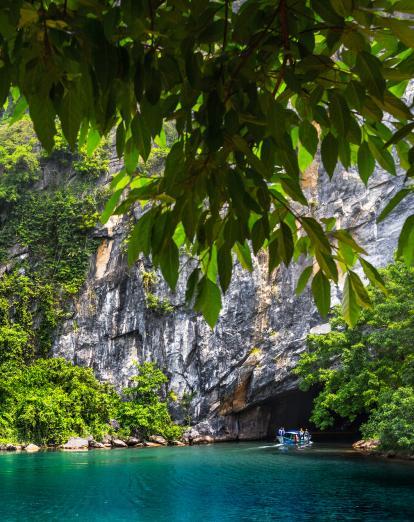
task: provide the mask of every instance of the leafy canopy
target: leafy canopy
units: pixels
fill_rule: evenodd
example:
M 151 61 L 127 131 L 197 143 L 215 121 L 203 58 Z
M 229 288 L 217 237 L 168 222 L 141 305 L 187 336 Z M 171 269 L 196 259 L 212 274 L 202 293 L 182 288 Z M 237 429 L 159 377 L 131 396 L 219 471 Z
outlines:
M 369 306 L 369 297 L 353 267 L 359 257 L 370 282 L 383 285 L 375 269 L 360 257 L 364 254 L 346 230 L 332 229 L 332 222 L 316 221 L 301 186 L 301 176 L 320 149 L 324 168 L 331 178 L 339 162 L 346 169 L 357 166 L 362 181 L 367 184 L 376 164 L 395 176 L 397 167 L 406 170 L 408 181 L 414 173 L 413 115 L 402 99 L 414 69 L 413 7 L 411 0 L 247 0 L 243 2 L 196 0 L 4 0 L 0 8 L 0 104 L 7 102 L 10 92 L 15 106 L 10 117 L 15 120 L 28 109 L 41 143 L 48 150 L 53 149 L 57 117 L 70 147 L 86 145 L 91 152 L 103 136 L 116 127 L 116 149 L 126 166 L 114 179 L 105 215 L 125 213 L 133 204 L 149 202 L 130 237 L 131 263 L 142 252 L 150 255 L 173 289 L 179 274 L 179 248 L 185 245 L 199 262 L 188 280 L 187 297 L 213 326 L 221 308 L 221 291 L 226 291 L 231 280 L 234 254 L 245 268 L 252 270 L 252 254 L 268 248 L 270 272 L 303 253 L 314 258 L 314 269 L 305 271 L 300 288 L 312 277 L 312 290 L 320 312 L 325 315 L 330 306 L 330 282 L 338 282 L 338 270 L 346 274 L 343 308 L 348 325 L 356 324 L 361 307 Z M 147 160 L 153 143 L 165 145 L 164 122 L 174 122 L 178 138 L 168 153 L 163 174 L 143 173 L 137 162 Z M 414 216 L 403 226 L 398 253 L 411 265 L 414 261 Z M 387 206 L 382 218 L 413 189 L 409 185 Z
M 354 421 L 362 414 L 368 416 L 368 421 L 363 427 L 363 434 L 370 437 L 379 436 L 383 445 L 405 448 L 414 448 L 414 423 L 413 419 L 414 389 L 414 349 L 412 340 L 414 336 L 414 270 L 401 263 L 397 263 L 382 271 L 388 290 L 387 296 L 372 288 L 367 289 L 374 304 L 370 310 L 365 310 L 354 329 L 348 329 L 338 311 L 331 321 L 332 330 L 329 334 L 308 336 L 308 351 L 302 355 L 296 371 L 301 376 L 301 388 L 306 389 L 316 385 L 322 388 L 314 403 L 312 421 L 321 428 L 331 427 L 338 416 Z

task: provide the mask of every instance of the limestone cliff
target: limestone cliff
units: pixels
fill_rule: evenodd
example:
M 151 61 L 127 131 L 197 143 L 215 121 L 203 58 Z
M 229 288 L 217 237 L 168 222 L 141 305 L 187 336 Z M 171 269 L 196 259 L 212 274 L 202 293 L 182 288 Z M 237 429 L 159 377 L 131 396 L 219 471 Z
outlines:
M 180 276 L 177 293 L 171 294 L 161 277 L 148 283 L 148 274 L 152 270 L 149 261 L 143 260 L 131 269 L 127 267 L 124 242 L 128 229 L 128 220 L 111 220 L 107 227 L 95 231 L 101 241 L 100 247 L 92 260 L 87 282 L 74 307 L 72 316 L 59 329 L 54 345 L 54 355 L 63 356 L 77 364 L 92 367 L 99 378 L 114 383 L 118 388 L 126 385 L 133 371 L 133 361 L 155 360 L 170 377 L 169 389 L 178 396 L 173 408 L 176 418 L 197 424 L 194 434 L 209 435 L 218 440 L 255 438 L 267 436 L 280 421 L 297 423 L 309 412 L 311 397 L 298 391 L 292 370 L 305 346 L 305 337 L 311 329 L 325 329 L 307 290 L 299 298 L 293 293 L 304 261 L 288 269 L 281 267 L 269 278 L 267 271 L 267 260 L 263 254 L 256 259 L 254 273 L 249 273 L 236 266 L 232 283 L 224 299 L 224 306 L 216 328 L 212 332 L 202 318 L 186 306 L 184 300 L 185 281 L 191 269 L 187 264 Z M 392 177 L 379 170 L 371 180 L 367 191 L 355 172 L 337 172 L 332 181 L 327 183 L 326 175 L 315 164 L 303 181 L 305 189 L 314 201 L 318 216 L 336 215 L 339 226 L 349 228 L 377 266 L 383 266 L 392 260 L 402 222 L 409 213 L 412 201 L 407 198 L 387 220 L 379 225 L 375 219 L 390 197 L 403 182 L 402 176 Z M 148 301 L 148 284 L 151 284 L 152 306 Z

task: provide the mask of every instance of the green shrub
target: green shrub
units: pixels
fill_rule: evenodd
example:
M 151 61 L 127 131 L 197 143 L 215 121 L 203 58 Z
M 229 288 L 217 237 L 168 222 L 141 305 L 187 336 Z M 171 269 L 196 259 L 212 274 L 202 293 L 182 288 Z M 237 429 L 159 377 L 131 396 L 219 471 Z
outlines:
M 399 389 L 385 393 L 380 397 L 378 408 L 371 415 L 369 421 L 362 426 L 362 433 L 365 438 L 378 438 L 381 443 L 381 447 L 385 449 L 391 449 L 414 450 L 414 389 L 411 387 L 401 387 Z
M 174 310 L 174 307 L 168 299 L 164 299 L 160 298 L 151 292 L 146 292 L 146 305 L 148 309 L 153 311 L 161 315 L 171 314 Z
M 77 367 L 60 358 L 40 359 L 31 364 L 24 366 L 9 363 L 0 366 L 2 377 L 0 388 L 0 437 L 26 442 L 34 442 L 45 445 L 62 443 L 72 436 L 81 436 L 92 435 L 100 437 L 109 430 L 108 422 L 118 399 L 111 387 L 99 383 L 94 376 L 91 369 Z
M 382 444 L 389 446 L 395 443 L 395 448 L 406 448 L 409 443 L 405 438 L 410 425 L 408 421 L 412 398 L 407 395 L 410 389 L 413 394 L 414 386 L 414 268 L 407 268 L 403 263 L 394 263 L 381 272 L 388 287 L 388 296 L 370 288 L 369 292 L 374 306 L 364 311 L 355 329 L 348 328 L 337 311 L 331 321 L 332 330 L 329 334 L 308 336 L 308 351 L 301 356 L 296 372 L 301 378 L 301 387 L 306 390 L 313 386 L 319 387 L 320 391 L 315 400 L 311 420 L 322 429 L 332 426 L 336 419 L 340 417 L 354 421 L 362 414 L 370 417 L 364 430 L 365 434 L 378 434 Z M 392 415 L 387 412 L 388 404 L 394 416 L 394 426 L 401 426 L 403 430 L 398 430 L 403 438 L 399 439 L 387 422 L 392 420 Z M 414 427 L 411 422 L 411 433 Z
M 37 140 L 31 123 L 29 117 L 26 117 L 11 126 L 4 124 L 0 125 L 0 202 L 13 203 L 18 201 L 24 190 L 40 177 L 39 149 Z
M 168 380 L 164 373 L 153 364 L 147 362 L 140 365 L 136 365 L 138 373 L 132 380 L 131 386 L 123 390 L 124 396 L 129 399 L 119 404 L 118 418 L 122 427 L 130 433 L 136 433 L 144 437 L 155 434 L 159 434 L 170 440 L 182 437 L 183 428 L 174 424 L 169 413 L 168 408 L 167 401 L 159 398 L 163 387 Z

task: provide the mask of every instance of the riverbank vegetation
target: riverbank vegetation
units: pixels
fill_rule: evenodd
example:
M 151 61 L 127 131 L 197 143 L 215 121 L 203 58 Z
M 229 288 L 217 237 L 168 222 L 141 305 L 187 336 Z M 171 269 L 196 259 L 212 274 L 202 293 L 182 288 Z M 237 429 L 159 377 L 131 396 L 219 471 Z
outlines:
M 27 365 L 11 362 L 0 365 L 0 372 L 2 376 L 0 383 L 0 442 L 34 443 L 44 446 L 56 446 L 75 436 L 91 436 L 98 441 L 108 434 L 126 438 L 132 435 L 144 439 L 155 434 L 163 436 L 168 440 L 180 439 L 184 429 L 174 424 L 169 414 L 167 400 L 161 398 L 162 387 L 167 381 L 166 376 L 150 362 L 137 366 L 137 375 L 132 378 L 130 386 L 119 395 L 111 385 L 98 383 L 91 369 L 78 367 L 60 358 L 48 359 L 38 359 Z
M 388 290 L 386 295 L 371 287 L 368 291 L 373 304 L 373 308 L 364 310 L 355 328 L 348 328 L 337 309 L 330 322 L 333 331 L 326 334 L 308 336 L 308 350 L 301 358 L 296 371 L 301 378 L 301 387 L 306 390 L 316 386 L 320 391 L 315 401 L 311 420 L 317 426 L 323 429 L 330 427 L 340 418 L 355 421 L 362 416 L 368 419 L 361 426 L 362 435 L 366 438 L 377 438 L 384 449 L 414 450 L 414 270 L 401 263 L 393 263 L 381 272 Z

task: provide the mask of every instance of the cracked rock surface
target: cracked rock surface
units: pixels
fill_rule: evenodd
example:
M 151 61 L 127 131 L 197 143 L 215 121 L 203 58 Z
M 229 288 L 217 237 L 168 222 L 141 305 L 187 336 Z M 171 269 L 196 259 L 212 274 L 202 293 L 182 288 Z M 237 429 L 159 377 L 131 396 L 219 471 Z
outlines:
M 152 270 L 150 263 L 144 259 L 129 270 L 126 260 L 124 240 L 129 229 L 126 219 L 111 219 L 106 228 L 96 231 L 96 236 L 101 238 L 101 245 L 92 260 L 87 281 L 74 307 L 72 316 L 61 326 L 54 343 L 53 353 L 79 365 L 92 367 L 99 379 L 113 383 L 118 389 L 126 386 L 134 371 L 133 361 L 154 361 L 165 371 L 170 380 L 167 392 L 173 391 L 178 399 L 170 405 L 176 419 L 194 424 L 191 434 L 192 439 L 219 440 L 259 438 L 269 434 L 279 422 L 290 420 L 292 424 L 306 418 L 312 399 L 298 391 L 297 378 L 291 373 L 306 345 L 306 335 L 312 330 L 323 334 L 329 328 L 319 316 L 307 290 L 298 298 L 294 292 L 298 278 L 306 263 L 306 259 L 289 268 L 281 267 L 268 277 L 266 254 L 260 254 L 255 261 L 255 270 L 251 274 L 236 265 L 232 282 L 223 300 L 223 308 L 216 328 L 212 331 L 201 317 L 186 306 L 184 298 L 186 279 L 191 271 L 190 263 L 186 264 L 180 276 L 176 293 L 172 295 L 160 276 L 151 291 L 160 301 L 168 300 L 174 307 L 172 312 L 164 312 L 147 307 L 145 273 Z M 407 197 L 384 222 L 377 224 L 376 219 L 385 204 L 403 183 L 403 176 L 392 177 L 379 170 L 370 181 L 367 191 L 355 172 L 337 172 L 331 182 L 315 163 L 303 180 L 304 189 L 316 205 L 318 217 L 335 215 L 339 227 L 347 227 L 369 254 L 368 260 L 377 266 L 383 266 L 392 261 L 400 229 L 411 208 L 413 200 Z M 334 304 L 340 297 L 340 290 L 333 289 Z

